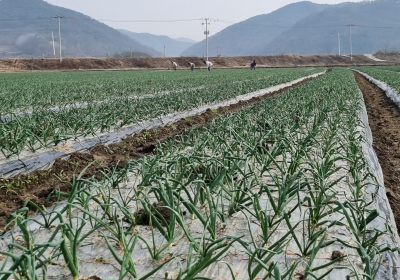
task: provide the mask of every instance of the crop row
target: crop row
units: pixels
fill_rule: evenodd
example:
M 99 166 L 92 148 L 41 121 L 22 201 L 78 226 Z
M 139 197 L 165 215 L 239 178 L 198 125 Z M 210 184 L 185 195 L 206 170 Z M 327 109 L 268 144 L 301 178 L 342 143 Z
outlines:
M 273 70 L 269 69 L 259 69 L 256 73 L 242 70 L 216 70 L 211 74 L 205 71 L 198 71 L 194 73 L 190 71 L 111 71 L 104 72 L 34 73 L 0 74 L 0 113 L 4 115 L 23 112 L 27 110 L 34 111 L 46 108 L 66 106 L 83 103 L 90 103 L 96 101 L 112 100 L 115 98 L 146 95 L 212 85 L 229 83 L 239 80 L 256 80 L 267 76 L 284 75 L 288 72 L 296 73 L 307 71 L 307 69 L 296 69 L 292 70 L 284 69 Z
M 278 96 L 226 117 L 218 118 L 203 128 L 194 128 L 171 140 L 164 141 L 158 145 L 156 155 L 125 163 L 122 169 L 111 169 L 85 181 L 79 175 L 71 184 L 72 192 L 68 194 L 55 192 L 52 199 L 63 196 L 69 199 L 58 207 L 45 209 L 31 202 L 11 216 L 9 226 L 15 228 L 6 241 L 8 248 L 0 253 L 6 256 L 1 269 L 2 279 L 36 279 L 59 275 L 66 266 L 75 280 L 81 275 L 95 275 L 105 279 L 147 279 L 154 275 L 166 279 L 354 279 L 375 279 L 383 266 L 382 257 L 385 252 L 399 250 L 382 242 L 382 238 L 391 234 L 391 225 L 371 226 L 380 215 L 375 207 L 377 186 L 373 187 L 375 179 L 362 152 L 363 135 L 359 115 L 362 99 L 351 72 L 343 69 L 336 70 Z M 28 217 L 29 209 L 36 209 L 40 215 L 33 218 Z
M 376 79 L 386 83 L 387 84 L 398 92 L 400 92 L 400 73 L 399 73 L 395 71 L 388 71 L 386 70 L 391 69 L 391 67 L 357 67 L 356 69 L 367 74 Z M 395 69 L 397 68 L 392 68 Z
M 318 69 L 308 71 L 295 69 L 293 70 L 279 70 L 275 73 L 266 71 L 262 77 L 254 80 L 238 80 L 234 83 L 223 83 L 208 87 L 179 91 L 172 94 L 157 96 L 153 98 L 133 99 L 127 97 L 115 98 L 111 102 L 91 103 L 84 107 L 73 107 L 61 108 L 56 112 L 52 110 L 38 110 L 26 115 L 14 115 L 9 119 L 0 122 L 0 150 L 5 158 L 20 154 L 25 149 L 34 152 L 39 149 L 57 145 L 69 139 L 76 140 L 81 137 L 93 136 L 142 121 L 155 118 L 175 112 L 196 108 L 203 105 L 221 101 L 261 89 L 288 82 L 322 70 Z
M 389 71 L 396 72 L 400 72 L 400 66 L 377 66 L 373 67 L 367 67 L 370 68 Z

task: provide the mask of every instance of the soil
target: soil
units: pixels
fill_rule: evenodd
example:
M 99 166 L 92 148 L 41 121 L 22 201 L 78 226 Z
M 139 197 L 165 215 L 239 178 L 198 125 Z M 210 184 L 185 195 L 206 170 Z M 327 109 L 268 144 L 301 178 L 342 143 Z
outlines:
M 138 211 L 134 213 L 134 217 L 137 219 L 136 222 L 137 225 L 143 225 L 148 226 L 150 223 L 150 216 L 146 211 L 144 208 L 138 210 Z M 164 208 L 165 204 L 166 203 L 160 202 L 158 203 L 152 203 L 155 209 L 168 223 L 170 220 L 170 210 L 166 208 Z M 159 217 L 155 215 L 155 211 L 152 211 L 152 216 L 155 216 L 157 219 L 163 226 L 168 226 L 164 224 L 164 223 Z
M 83 276 L 81 276 L 77 279 L 80 280 L 102 280 L 102 279 L 96 276 L 87 277 Z
M 265 95 L 213 110 L 208 110 L 203 113 L 190 118 L 182 119 L 172 124 L 168 124 L 165 126 L 143 131 L 125 139 L 121 142 L 106 146 L 102 145 L 97 145 L 89 153 L 83 153 L 77 152 L 72 154 L 68 160 L 57 159 L 51 168 L 45 171 L 39 170 L 28 174 L 6 179 L 0 179 L 0 227 L 4 227 L 7 223 L 7 217 L 18 209 L 22 207 L 26 201 L 31 201 L 40 206 L 49 206 L 44 204 L 50 195 L 56 197 L 55 192 L 59 191 L 64 193 L 68 193 L 71 187 L 70 183 L 75 175 L 84 172 L 81 178 L 89 178 L 94 176 L 98 179 L 101 179 L 100 171 L 107 171 L 107 167 L 116 167 L 123 168 L 126 161 L 137 159 L 142 156 L 154 154 L 158 141 L 166 139 L 171 139 L 176 135 L 182 134 L 186 130 L 194 126 L 200 127 L 205 125 L 216 117 L 228 115 L 243 108 L 280 94 L 290 88 L 299 86 L 315 78 L 310 78 L 296 84 Z M 7 188 L 10 184 L 14 187 Z M 84 170 L 90 163 L 90 166 L 84 171 Z M 54 198 L 49 202 L 55 202 Z M 33 214 L 35 209 L 31 208 Z
M 386 96 L 386 93 L 357 73 L 354 73 L 357 82 L 363 94 L 367 110 L 369 120 L 369 124 L 371 128 L 373 137 L 373 145 L 383 171 L 385 189 L 394 215 L 397 228 L 399 232 L 400 226 L 400 111 L 396 104 Z
M 64 58 L 61 63 L 56 59 L 4 59 L 0 60 L 0 71 L 64 71 L 87 70 L 116 70 L 139 69 L 172 69 L 172 60 L 178 64 L 178 69 L 189 69 L 188 63 L 192 62 L 196 64 L 196 69 L 206 68 L 202 57 L 155 58 Z M 257 64 L 257 68 L 262 67 L 308 67 L 325 66 L 329 67 L 333 66 L 376 65 L 383 65 L 392 64 L 389 62 L 376 62 L 362 55 L 354 55 L 352 62 L 347 56 L 329 55 L 302 55 L 289 54 L 285 55 L 259 56 L 223 57 L 213 57 L 208 59 L 214 64 L 214 68 L 249 68 L 251 61 L 256 60 Z
M 344 256 L 344 254 L 339 251 L 333 251 L 331 256 L 331 260 L 335 260 Z
M 294 278 L 295 279 L 299 280 L 303 280 L 304 278 L 304 274 L 297 272 L 299 273 L 295 273 Z

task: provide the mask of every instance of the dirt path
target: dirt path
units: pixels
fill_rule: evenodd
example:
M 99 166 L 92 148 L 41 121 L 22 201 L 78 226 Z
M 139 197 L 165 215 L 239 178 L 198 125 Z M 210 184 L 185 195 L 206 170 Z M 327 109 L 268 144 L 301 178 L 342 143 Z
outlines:
M 398 230 L 400 229 L 400 110 L 395 103 L 391 101 L 381 89 L 371 83 L 358 73 L 354 73 L 357 82 L 363 94 L 367 110 L 369 120 L 369 124 L 371 128 L 373 137 L 373 145 L 379 160 L 383 172 L 386 191 L 395 219 Z
M 377 58 L 372 54 L 365 54 L 363 55 L 370 59 L 377 62 L 384 62 L 387 60 L 382 60 L 378 58 Z
M 310 78 L 277 91 L 224 107 L 221 107 L 216 110 L 209 110 L 204 113 L 188 118 L 182 119 L 175 123 L 138 133 L 131 137 L 125 138 L 122 142 L 106 146 L 102 145 L 95 146 L 89 153 L 73 153 L 68 160 L 57 159 L 51 169 L 45 171 L 41 170 L 36 171 L 29 174 L 7 179 L 0 178 L 0 227 L 4 227 L 8 216 L 23 206 L 26 201 L 32 201 L 38 205 L 42 205 L 53 191 L 60 191 L 66 193 L 70 192 L 70 184 L 66 182 L 71 182 L 74 174 L 79 174 L 83 171 L 85 167 L 92 163 L 89 168 L 85 171 L 83 178 L 88 178 L 94 176 L 100 176 L 100 172 L 116 166 L 122 168 L 125 161 L 133 160 L 145 155 L 153 154 L 158 141 L 172 138 L 176 135 L 182 134 L 186 130 L 194 126 L 200 127 L 205 125 L 213 119 L 222 116 L 228 115 L 243 108 L 270 98 L 280 94 L 291 88 L 299 86 L 315 78 Z

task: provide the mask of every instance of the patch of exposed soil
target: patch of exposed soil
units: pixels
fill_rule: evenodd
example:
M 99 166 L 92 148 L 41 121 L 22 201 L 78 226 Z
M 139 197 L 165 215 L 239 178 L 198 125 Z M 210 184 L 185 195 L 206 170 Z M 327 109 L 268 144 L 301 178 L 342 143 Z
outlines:
M 304 278 L 304 274 L 299 272 L 297 272 L 296 274 L 295 272 L 294 279 L 300 280 L 303 280 Z
M 386 192 L 395 218 L 397 229 L 400 230 L 400 111 L 396 104 L 387 97 L 385 92 L 367 80 L 361 74 L 354 73 L 357 82 L 363 93 L 368 115 L 369 121 L 373 136 L 373 147 L 375 150 L 382 168 Z
M 4 227 L 8 216 L 23 206 L 26 201 L 31 201 L 40 206 L 44 204 L 52 192 L 59 191 L 66 193 L 70 192 L 70 185 L 68 182 L 72 181 L 74 174 L 79 174 L 90 164 L 91 164 L 84 173 L 82 178 L 88 178 L 95 176 L 100 179 L 100 171 L 104 171 L 108 167 L 123 167 L 126 161 L 137 159 L 142 156 L 154 153 L 158 141 L 172 138 L 176 135 L 182 134 L 186 130 L 194 126 L 202 127 L 216 117 L 228 115 L 243 108 L 280 94 L 290 88 L 301 85 L 314 78 L 310 78 L 296 84 L 271 93 L 234 104 L 214 110 L 208 110 L 204 113 L 169 124 L 165 126 L 143 131 L 125 139 L 121 142 L 106 146 L 102 145 L 97 145 L 88 153 L 73 153 L 68 160 L 57 159 L 51 169 L 45 171 L 39 170 L 29 174 L 7 179 L 0 179 L 0 227 Z
M 148 226 L 150 223 L 150 221 L 152 215 L 164 226 L 166 226 L 162 220 L 158 215 L 160 215 L 169 223 L 171 214 L 169 209 L 165 208 L 165 203 L 161 202 L 158 203 L 153 203 L 153 206 L 156 211 L 151 211 L 151 215 L 144 209 L 143 208 L 134 213 L 134 217 L 137 219 L 136 222 L 137 225 L 143 225 Z M 155 214 L 157 210 L 158 214 Z
M 331 260 L 335 260 L 344 256 L 344 254 L 342 252 L 338 251 L 333 251 L 331 256 Z
M 80 280 L 102 280 L 102 279 L 96 276 L 87 277 L 83 276 L 81 276 L 77 279 Z
M 206 67 L 201 57 L 178 57 L 174 58 L 154 57 L 148 58 L 137 57 L 133 58 L 64 58 L 61 64 L 58 59 L 0 59 L 0 71 L 64 71 L 87 70 L 112 70 L 135 69 L 172 69 L 172 60 L 178 64 L 178 69 L 189 69 L 188 62 L 192 62 L 196 64 L 196 70 Z M 257 67 L 295 67 L 300 66 L 305 67 L 328 66 L 381 65 L 392 64 L 389 62 L 376 62 L 362 55 L 355 55 L 351 61 L 349 57 L 334 55 L 306 55 L 287 54 L 283 55 L 255 56 L 219 57 L 211 57 L 210 61 L 214 64 L 214 68 L 250 68 L 250 63 L 255 59 L 257 63 Z

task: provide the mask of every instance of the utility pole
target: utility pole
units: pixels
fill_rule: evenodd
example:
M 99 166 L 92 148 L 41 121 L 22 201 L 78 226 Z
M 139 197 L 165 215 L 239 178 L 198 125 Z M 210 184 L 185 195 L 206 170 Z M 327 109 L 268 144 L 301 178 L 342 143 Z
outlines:
M 58 18 L 59 24 L 59 36 L 60 52 L 60 62 L 62 62 L 62 49 L 61 42 L 62 44 L 61 35 L 61 18 L 65 18 L 63 17 L 62 17 L 59 15 L 58 14 L 56 18 Z
M 208 61 L 208 37 L 209 33 L 208 26 L 210 23 L 207 21 L 211 20 L 207 18 L 203 20 L 205 20 L 205 22 L 206 23 L 201 23 L 204 25 L 205 24 L 206 30 L 204 33 L 206 36 L 206 61 Z
M 54 37 L 54 33 L 52 30 L 52 35 L 53 49 L 53 57 L 56 58 L 55 44 Z
M 354 24 L 350 24 L 346 26 L 349 26 L 350 42 L 350 57 L 352 61 L 352 34 L 351 30 L 353 26 L 357 26 Z
M 131 59 L 133 56 L 132 52 L 132 48 L 130 48 L 130 55 Z
M 338 48 L 338 53 L 340 57 L 341 54 L 341 50 L 340 39 L 340 35 L 338 32 L 338 45 L 339 43 Z

